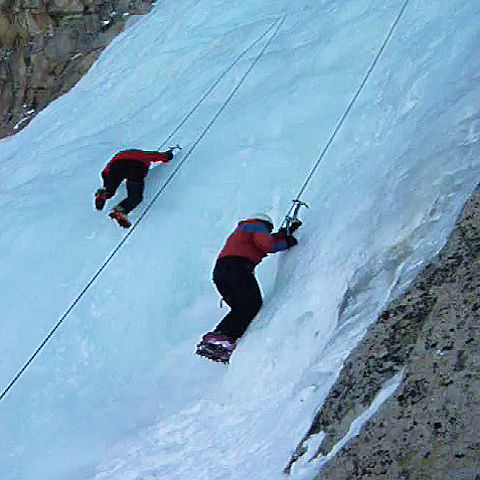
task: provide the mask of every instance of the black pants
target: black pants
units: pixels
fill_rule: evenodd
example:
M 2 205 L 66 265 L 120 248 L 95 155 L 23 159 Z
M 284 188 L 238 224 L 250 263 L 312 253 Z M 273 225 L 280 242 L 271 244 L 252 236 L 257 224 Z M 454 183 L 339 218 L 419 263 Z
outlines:
M 241 257 L 223 257 L 217 261 L 216 265 L 213 272 L 213 280 L 219 292 L 225 301 L 232 309 L 215 328 L 215 332 L 224 334 L 233 338 L 237 339 L 242 336 L 247 328 L 262 306 L 262 299 L 260 290 L 254 274 L 254 264 L 248 259 Z
M 133 160 L 118 160 L 111 164 L 109 174 L 101 173 L 108 196 L 113 196 L 122 181 L 126 179 L 127 197 L 123 201 L 118 204 L 123 208 L 126 214 L 127 214 L 140 204 L 143 199 L 144 183 L 144 179 L 148 171 L 148 166 L 141 162 Z

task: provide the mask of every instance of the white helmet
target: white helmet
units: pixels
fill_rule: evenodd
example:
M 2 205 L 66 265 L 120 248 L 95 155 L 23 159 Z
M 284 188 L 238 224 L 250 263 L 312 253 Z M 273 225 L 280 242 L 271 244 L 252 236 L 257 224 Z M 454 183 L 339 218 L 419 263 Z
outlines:
M 271 218 L 271 217 L 264 213 L 254 213 L 247 218 L 247 220 L 259 220 L 268 223 L 272 226 L 272 230 L 274 226 L 273 220 Z

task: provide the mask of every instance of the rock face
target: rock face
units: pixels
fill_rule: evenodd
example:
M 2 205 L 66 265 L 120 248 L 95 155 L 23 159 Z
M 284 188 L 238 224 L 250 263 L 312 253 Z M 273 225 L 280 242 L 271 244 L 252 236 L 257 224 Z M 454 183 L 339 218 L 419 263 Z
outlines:
M 360 434 L 344 447 L 318 474 L 317 479 L 327 480 L 380 479 L 480 480 L 480 356 L 479 352 L 480 300 L 480 191 L 478 187 L 466 205 L 447 244 L 436 259 L 425 269 L 402 297 L 392 302 L 346 361 L 343 371 L 315 419 L 310 430 L 297 449 L 287 470 L 305 451 L 306 439 L 322 431 L 326 434 L 317 455 L 326 455 L 335 443 L 346 434 L 352 420 L 365 411 L 384 383 L 400 371 L 404 371 L 403 383 L 364 426 Z
M 122 30 L 129 14 L 141 15 L 150 12 L 152 0 L 0 0 L 0 139 L 15 132 L 25 126 L 31 118 L 53 100 L 67 91 L 83 76 L 98 57 L 101 51 Z

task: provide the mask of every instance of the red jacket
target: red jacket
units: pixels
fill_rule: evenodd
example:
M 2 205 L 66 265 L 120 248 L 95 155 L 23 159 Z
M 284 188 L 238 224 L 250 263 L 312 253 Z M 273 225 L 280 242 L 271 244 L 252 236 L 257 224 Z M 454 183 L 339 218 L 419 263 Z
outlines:
M 108 163 L 102 172 L 109 175 L 110 167 L 115 161 L 120 160 L 132 160 L 141 162 L 149 168 L 151 162 L 155 162 L 160 161 L 164 163 L 168 163 L 173 157 L 173 153 L 170 151 L 164 152 L 152 151 L 148 151 L 136 149 L 132 149 L 128 150 L 124 150 L 117 153 Z
M 281 232 L 270 234 L 266 225 L 262 221 L 256 220 L 247 220 L 239 222 L 236 229 L 228 238 L 218 258 L 233 256 L 238 256 L 247 258 L 252 261 L 255 265 L 259 264 L 264 257 L 269 253 L 274 253 L 288 248 L 285 232 Z

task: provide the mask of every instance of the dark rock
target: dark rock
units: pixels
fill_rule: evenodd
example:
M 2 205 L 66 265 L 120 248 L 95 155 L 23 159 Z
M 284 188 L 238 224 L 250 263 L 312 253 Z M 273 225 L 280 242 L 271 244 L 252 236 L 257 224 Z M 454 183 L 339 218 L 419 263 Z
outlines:
M 480 190 L 478 187 L 465 207 L 445 247 L 399 299 L 393 301 L 370 328 L 364 338 L 347 359 L 343 370 L 313 422 L 307 434 L 297 448 L 297 456 L 287 465 L 286 473 L 305 450 L 305 439 L 322 431 L 326 434 L 318 453 L 324 455 L 345 435 L 352 421 L 367 408 L 384 383 L 395 374 L 404 369 L 403 383 L 364 426 L 361 432 L 318 473 L 317 480 L 433 479 L 480 480 L 480 371 L 478 298 L 480 290 Z M 343 313 L 348 309 L 348 300 L 343 300 Z
M 42 109 L 56 98 L 69 90 L 86 72 L 113 38 L 124 29 L 125 18 L 122 13 L 137 15 L 148 13 L 153 0 L 140 1 L 136 0 L 0 0 L 0 138 L 7 136 L 20 130 Z

